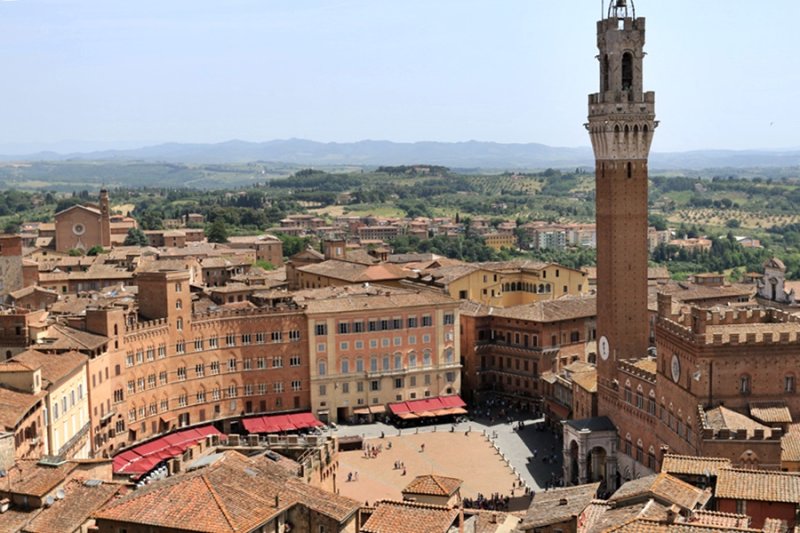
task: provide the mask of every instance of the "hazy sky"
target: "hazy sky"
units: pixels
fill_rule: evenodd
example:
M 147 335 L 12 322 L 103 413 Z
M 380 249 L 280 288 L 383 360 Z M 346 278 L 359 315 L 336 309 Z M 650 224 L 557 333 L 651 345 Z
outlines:
M 594 23 L 600 16 L 600 0 L 207 0 L 0 0 L 0 148 L 52 147 L 65 140 L 91 141 L 97 147 L 170 141 L 217 142 L 236 138 L 257 141 L 294 137 L 325 141 L 354 141 L 363 139 L 460 141 L 537 142 L 559 146 L 589 145 L 585 130 L 587 93 L 598 90 Z M 637 0 L 637 14 L 648 18 L 645 89 L 655 91 L 660 126 L 653 150 L 664 151 L 715 148 L 800 148 L 800 3 L 796 0 L 749 1 L 741 0 Z

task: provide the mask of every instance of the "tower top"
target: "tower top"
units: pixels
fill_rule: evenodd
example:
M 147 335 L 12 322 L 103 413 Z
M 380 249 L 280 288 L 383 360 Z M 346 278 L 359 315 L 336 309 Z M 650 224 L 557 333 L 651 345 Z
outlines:
M 636 19 L 634 0 L 611 0 L 608 7 L 608 18 L 626 18 L 630 17 Z

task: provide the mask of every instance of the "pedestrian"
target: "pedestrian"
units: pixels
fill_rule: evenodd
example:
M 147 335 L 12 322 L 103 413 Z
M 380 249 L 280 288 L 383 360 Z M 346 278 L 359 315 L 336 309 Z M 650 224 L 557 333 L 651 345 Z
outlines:
M 423 442 L 420 447 L 420 452 L 424 452 L 425 448 L 425 444 Z
M 406 468 L 404 467 L 403 469 L 402 476 L 406 476 Z

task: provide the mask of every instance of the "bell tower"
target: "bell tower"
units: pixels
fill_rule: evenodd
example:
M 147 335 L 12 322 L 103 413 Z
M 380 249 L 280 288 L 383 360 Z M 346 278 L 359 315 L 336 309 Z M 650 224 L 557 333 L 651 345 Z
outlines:
M 649 329 L 647 299 L 648 231 L 648 159 L 653 133 L 658 124 L 655 118 L 655 93 L 643 91 L 643 67 L 645 36 L 645 19 L 636 17 L 633 0 L 612 0 L 606 16 L 597 23 L 597 44 L 599 51 L 599 93 L 589 95 L 589 115 L 586 127 L 591 137 L 596 163 L 597 273 L 598 383 L 598 406 L 600 416 L 612 413 L 610 407 L 618 395 L 616 377 L 617 360 L 643 357 L 647 354 Z

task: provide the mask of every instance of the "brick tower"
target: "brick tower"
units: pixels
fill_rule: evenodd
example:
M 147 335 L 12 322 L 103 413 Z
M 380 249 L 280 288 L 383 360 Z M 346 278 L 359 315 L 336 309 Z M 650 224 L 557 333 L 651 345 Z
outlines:
M 585 125 L 590 134 L 596 161 L 597 275 L 597 292 L 598 368 L 599 415 L 613 415 L 612 403 L 618 395 L 616 377 L 617 360 L 645 357 L 648 347 L 647 270 L 648 262 L 647 230 L 648 174 L 648 157 L 653 133 L 658 124 L 655 120 L 655 93 L 643 91 L 643 66 L 645 35 L 645 19 L 636 17 L 633 0 L 612 0 L 606 17 L 597 23 L 598 58 L 600 66 L 600 91 L 589 96 L 589 122 Z

